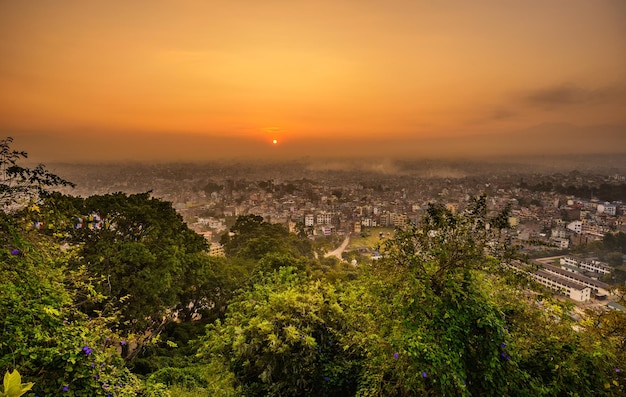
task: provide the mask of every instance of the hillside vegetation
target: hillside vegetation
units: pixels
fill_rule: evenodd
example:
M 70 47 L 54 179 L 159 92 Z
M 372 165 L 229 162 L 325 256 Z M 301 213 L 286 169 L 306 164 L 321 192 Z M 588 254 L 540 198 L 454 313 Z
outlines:
M 35 171 L 17 165 L 27 155 L 10 149 L 10 140 L 0 141 L 1 204 L 0 219 L 0 369 L 3 373 L 18 370 L 24 382 L 34 382 L 26 396 L 507 396 L 625 396 L 623 371 L 625 363 L 626 316 L 619 312 L 588 312 L 585 316 L 575 315 L 573 305 L 553 297 L 522 276 L 502 265 L 519 257 L 506 239 L 506 213 L 490 219 L 486 214 L 485 196 L 476 197 L 467 211 L 457 215 L 439 206 L 431 205 L 420 222 L 379 240 L 382 259 L 352 266 L 335 258 L 316 257 L 313 243 L 255 215 L 239 217 L 222 241 L 227 257 L 209 257 L 204 240 L 189 229 L 169 203 L 152 197 L 147 193 L 131 195 L 120 193 L 82 198 L 49 192 L 58 184 L 69 183 L 39 168 Z M 616 291 L 624 304 L 623 289 Z

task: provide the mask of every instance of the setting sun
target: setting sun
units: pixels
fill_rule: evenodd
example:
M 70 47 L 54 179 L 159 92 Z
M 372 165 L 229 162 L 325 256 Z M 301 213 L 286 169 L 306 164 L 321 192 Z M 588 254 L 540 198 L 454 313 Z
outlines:
M 271 142 L 275 145 L 278 143 L 277 139 L 275 139 Z

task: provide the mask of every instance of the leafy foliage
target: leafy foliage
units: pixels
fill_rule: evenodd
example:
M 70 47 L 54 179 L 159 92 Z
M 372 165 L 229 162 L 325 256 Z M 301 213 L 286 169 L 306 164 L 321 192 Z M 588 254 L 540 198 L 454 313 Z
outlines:
M 216 357 L 225 357 L 244 395 L 256 396 L 267 395 L 285 396 L 302 395 L 349 395 L 354 388 L 357 371 L 354 365 L 360 361 L 350 359 L 351 353 L 343 348 L 338 341 L 348 325 L 343 310 L 339 304 L 337 291 L 330 285 L 319 281 L 311 281 L 304 275 L 295 273 L 293 268 L 283 267 L 275 273 L 246 292 L 230 306 L 224 323 L 218 322 L 208 328 L 208 338 L 203 350 L 205 355 Z
M 36 382 L 32 390 L 40 395 L 58 395 L 67 390 L 68 395 L 81 396 L 103 396 L 115 389 L 118 395 L 135 395 L 143 389 L 142 383 L 127 370 L 117 348 L 121 340 L 109 327 L 111 319 L 101 317 L 89 318 L 76 309 L 76 301 L 97 301 L 103 298 L 94 290 L 90 280 L 82 270 L 69 270 L 66 263 L 75 254 L 71 250 L 61 251 L 57 245 L 33 231 L 24 230 L 19 222 L 5 215 L 1 219 L 2 227 L 0 234 L 3 245 L 0 249 L 1 274 L 0 281 L 0 326 L 4 332 L 0 345 L 0 369 L 18 368 L 27 379 Z
M 18 164 L 20 160 L 27 158 L 27 152 L 14 150 L 10 146 L 14 138 L 8 137 L 7 138 L 0 140 L 0 209 L 5 210 L 8 206 L 22 202 L 27 202 L 32 199 L 41 194 L 45 194 L 49 188 L 57 186 L 73 186 L 73 184 L 54 174 L 46 170 L 44 166 L 40 164 L 33 168 L 24 167 Z
M 49 196 L 42 206 L 49 213 L 65 216 L 65 239 L 74 244 L 80 244 L 80 261 L 71 261 L 72 266 L 77 267 L 85 263 L 89 275 L 103 279 L 98 285 L 99 292 L 119 302 L 121 313 L 120 327 L 129 332 L 137 332 L 160 327 L 167 310 L 175 307 L 192 286 L 188 277 L 190 271 L 202 265 L 206 242 L 202 237 L 189 229 L 169 203 L 150 197 L 148 193 L 130 195 L 117 193 L 103 196 L 93 196 L 85 199 L 54 194 Z M 85 306 L 82 310 L 102 310 L 102 306 Z M 77 218 L 82 220 L 75 224 Z
M 60 246 L 45 235 L 32 229 L 29 219 L 39 215 L 39 206 L 32 204 L 27 207 L 15 206 L 11 212 L 0 211 L 0 328 L 3 336 L 0 340 L 0 370 L 19 369 L 19 373 L 34 384 L 29 394 L 45 395 L 94 396 L 115 394 L 121 396 L 153 395 L 164 396 L 157 385 L 147 387 L 126 368 L 117 348 L 121 338 L 109 327 L 114 319 L 100 316 L 89 317 L 77 310 L 77 306 L 86 302 L 100 302 L 104 297 L 95 290 L 92 279 L 79 264 L 80 260 L 72 247 Z M 46 188 L 69 183 L 49 173 L 41 165 L 33 170 L 20 167 L 15 163 L 18 159 L 26 157 L 26 153 L 9 150 L 10 139 L 1 141 L 0 166 L 2 173 L 2 203 L 16 204 L 23 200 L 32 202 L 37 194 L 49 197 Z M 14 387 L 22 382 L 16 371 L 6 379 L 10 384 L 3 392 L 15 395 Z M 75 261 L 78 265 L 73 269 L 68 266 L 69 261 Z
M 254 260 L 258 260 L 268 253 L 277 253 L 290 255 L 294 257 L 298 257 L 302 256 L 309 257 L 313 256 L 311 245 L 309 241 L 292 234 L 282 225 L 265 222 L 261 216 L 255 215 L 239 216 L 234 226 L 230 229 L 230 233 L 223 235 L 221 241 L 228 256 Z

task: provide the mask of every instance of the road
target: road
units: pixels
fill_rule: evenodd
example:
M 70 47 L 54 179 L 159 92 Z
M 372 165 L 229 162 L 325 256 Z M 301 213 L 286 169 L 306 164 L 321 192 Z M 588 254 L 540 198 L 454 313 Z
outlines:
M 324 257 L 329 257 L 334 256 L 342 260 L 342 254 L 348 245 L 350 241 L 350 237 L 348 234 L 340 246 L 334 250 L 329 252 L 324 255 Z

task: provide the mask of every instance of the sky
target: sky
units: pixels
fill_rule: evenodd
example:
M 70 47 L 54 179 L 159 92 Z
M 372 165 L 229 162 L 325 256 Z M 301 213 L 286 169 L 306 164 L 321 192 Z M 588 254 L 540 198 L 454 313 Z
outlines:
M 451 157 L 505 154 L 602 153 L 626 152 L 626 2 L 622 0 L 549 0 L 545 1 L 457 0 L 190 0 L 168 1 L 0 0 L 0 137 L 13 136 L 14 146 L 43 161 L 204 160 L 229 158 L 368 157 Z

